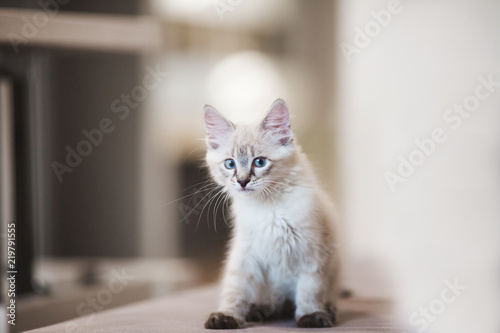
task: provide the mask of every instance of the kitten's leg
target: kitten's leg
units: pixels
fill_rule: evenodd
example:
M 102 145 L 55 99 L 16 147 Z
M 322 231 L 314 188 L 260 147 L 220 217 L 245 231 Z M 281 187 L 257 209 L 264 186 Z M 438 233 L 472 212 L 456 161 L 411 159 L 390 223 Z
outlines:
M 328 292 L 327 287 L 327 283 L 319 272 L 313 272 L 311 273 L 305 273 L 300 276 L 298 281 L 296 293 L 296 304 L 297 308 L 295 314 L 298 327 L 308 327 L 312 328 L 317 327 L 332 327 L 334 323 L 334 316 L 325 307 L 325 294 Z
M 229 260 L 226 269 L 222 285 L 222 292 L 220 305 L 217 312 L 211 314 L 204 327 L 208 329 L 234 329 L 243 327 L 246 316 L 250 309 L 250 304 L 257 302 L 257 294 L 259 289 L 260 273 L 259 267 L 251 260 L 246 259 L 241 261 L 233 255 Z

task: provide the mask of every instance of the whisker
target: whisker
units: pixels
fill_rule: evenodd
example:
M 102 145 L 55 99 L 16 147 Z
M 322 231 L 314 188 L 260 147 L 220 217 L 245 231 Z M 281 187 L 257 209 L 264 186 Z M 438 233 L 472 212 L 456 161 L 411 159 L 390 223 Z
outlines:
M 186 161 L 189 157 L 190 156 L 195 152 L 206 147 L 202 146 L 200 147 L 199 147 L 190 152 L 185 158 L 184 161 Z
M 200 192 L 201 191 L 208 190 L 203 188 L 207 187 L 205 186 L 204 186 L 197 191 L 193 193 L 189 194 L 177 199 L 162 205 L 160 206 L 163 207 L 164 207 L 171 204 L 179 201 L 194 195 Z M 208 183 L 207 185 L 209 185 Z
M 228 199 L 230 195 L 229 191 L 227 190 L 226 189 L 222 196 L 221 204 L 219 208 L 223 211 L 222 212 L 223 219 L 226 225 L 229 226 L 229 225 L 226 220 L 225 211 L 228 203 Z
M 224 190 L 222 189 L 220 189 L 215 195 L 214 197 L 210 198 L 206 204 L 204 206 L 201 212 L 197 223 L 197 228 L 196 226 L 195 232 L 197 231 L 199 224 L 200 221 L 204 211 L 207 206 L 208 205 L 216 198 L 218 193 L 219 193 Z M 212 193 L 214 191 L 213 189 Z M 210 210 L 210 205 L 209 208 Z
M 181 223 L 188 217 L 192 214 L 192 213 L 205 198 L 213 192 L 217 190 L 217 188 L 213 189 L 211 189 L 209 193 L 204 196 L 200 201 L 200 202 L 196 204 L 190 212 L 180 221 Z
M 215 232 L 217 232 L 216 225 L 217 217 L 217 213 L 219 202 L 221 202 L 221 199 L 223 199 L 225 192 L 224 192 L 225 190 L 221 191 L 223 192 L 218 192 L 220 193 L 219 197 L 215 202 L 214 209 L 213 213 L 214 227 Z
M 225 213 L 228 208 L 229 198 L 230 194 L 231 193 L 227 192 L 225 194 L 224 200 L 222 205 L 222 209 L 223 217 L 225 223 L 229 228 L 229 225 L 226 219 Z
M 205 185 L 196 192 L 194 194 L 199 194 L 197 193 L 203 192 L 210 189 L 214 189 L 218 187 L 219 186 L 218 184 L 210 183 Z M 187 204 L 189 206 L 191 202 L 194 197 L 194 195 L 190 198 L 190 199 Z
M 206 179 L 208 180 L 203 181 L 191 186 L 184 189 L 183 191 L 185 191 L 192 188 L 197 186 L 201 184 L 208 183 L 206 182 L 211 182 L 211 179 Z

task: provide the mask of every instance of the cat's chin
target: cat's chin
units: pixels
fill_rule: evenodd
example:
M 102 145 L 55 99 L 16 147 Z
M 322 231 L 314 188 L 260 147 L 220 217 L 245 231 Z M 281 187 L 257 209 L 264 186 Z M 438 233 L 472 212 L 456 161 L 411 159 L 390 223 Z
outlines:
M 248 196 L 252 195 L 252 194 L 256 193 L 255 189 L 248 189 L 238 188 L 240 189 L 235 189 L 233 192 L 239 195 Z

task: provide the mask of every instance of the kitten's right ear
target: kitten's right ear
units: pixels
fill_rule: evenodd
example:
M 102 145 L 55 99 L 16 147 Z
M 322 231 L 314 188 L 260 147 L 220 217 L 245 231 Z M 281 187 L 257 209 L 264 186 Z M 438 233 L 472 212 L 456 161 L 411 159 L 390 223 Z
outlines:
M 204 113 L 205 125 L 207 133 L 207 137 L 206 141 L 209 148 L 213 149 L 217 149 L 224 141 L 228 139 L 234 128 L 233 124 L 225 118 L 225 117 L 212 107 L 207 104 L 204 108 Z

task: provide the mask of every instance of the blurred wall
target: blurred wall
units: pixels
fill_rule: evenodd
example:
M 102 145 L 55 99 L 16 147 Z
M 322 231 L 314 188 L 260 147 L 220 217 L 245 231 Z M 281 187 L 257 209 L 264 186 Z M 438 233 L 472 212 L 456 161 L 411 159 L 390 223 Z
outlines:
M 346 238 L 346 283 L 363 296 L 383 297 L 391 295 L 397 300 L 399 318 L 409 331 L 446 332 L 498 332 L 499 294 L 499 189 L 500 113 L 500 73 L 498 63 L 500 48 L 498 41 L 500 3 L 496 1 L 343 1 L 339 3 L 339 29 L 336 54 L 338 71 L 338 121 L 337 132 L 339 148 L 341 210 Z M 449 283 L 460 285 L 457 298 L 445 304 L 440 298 Z M 422 316 L 420 309 L 431 309 L 429 320 Z
M 140 85 L 147 71 L 141 62 L 143 54 L 150 52 L 153 48 L 127 48 L 108 49 L 107 45 L 87 44 L 78 38 L 82 35 L 90 39 L 97 36 L 84 30 L 106 20 L 110 23 L 101 25 L 101 35 L 112 39 L 114 31 L 122 32 L 132 25 L 155 45 L 157 37 L 154 20 L 142 14 L 147 11 L 147 3 L 134 0 L 101 2 L 93 0 L 71 2 L 56 7 L 51 24 L 61 24 L 65 29 L 39 29 L 45 34 L 45 39 L 38 36 L 21 47 L 18 55 L 9 44 L 2 45 L 2 68 L 9 69 L 19 67 L 27 73 L 21 79 L 31 88 L 19 103 L 28 105 L 27 116 L 18 125 L 26 131 L 27 150 L 31 160 L 18 165 L 28 170 L 23 178 L 32 188 L 18 190 L 28 199 L 19 201 L 20 212 L 31 217 L 29 223 L 34 229 L 34 251 L 37 258 L 48 256 L 135 256 L 145 253 L 141 218 L 144 195 L 142 189 L 142 159 L 143 127 L 146 102 L 129 107 L 130 112 L 116 111 L 113 102 L 118 99 L 123 110 L 124 96 L 130 96 L 133 89 Z M 2 8 L 40 9 L 43 4 L 35 0 L 3 1 Z M 10 15 L 27 15 L 31 12 L 7 9 L 2 13 L 6 18 L 6 30 L 22 31 L 16 19 L 9 19 Z M 73 44 L 59 44 L 62 36 L 74 40 Z M 107 122 L 108 132 L 102 132 L 103 122 Z M 25 59 L 25 64 L 19 65 L 19 59 Z M 114 38 L 120 45 L 119 35 Z
M 137 234 L 140 229 L 139 218 L 139 139 L 140 117 L 137 109 L 131 109 L 126 119 L 121 120 L 122 113 L 114 113 L 111 107 L 112 102 L 125 94 L 130 94 L 131 89 L 140 82 L 139 57 L 131 55 L 100 53 L 64 53 L 52 52 L 50 59 L 50 74 L 46 77 L 49 97 L 45 101 L 47 105 L 45 117 L 49 119 L 47 127 L 42 132 L 51 144 L 42 167 L 47 167 L 48 184 L 51 189 L 51 215 L 49 219 L 51 235 L 47 235 L 52 247 L 51 254 L 58 256 L 134 256 L 139 254 L 139 241 Z M 51 164 L 56 161 L 67 165 L 68 146 L 75 151 L 83 140 L 89 141 L 88 135 L 92 136 L 98 145 L 92 144 L 91 154 L 83 156 L 78 166 L 74 167 L 72 173 L 65 173 L 61 176 L 62 182 L 57 178 Z M 103 118 L 111 121 L 108 134 L 100 130 Z M 83 130 L 93 134 L 84 135 Z M 96 134 L 98 129 L 103 135 Z

